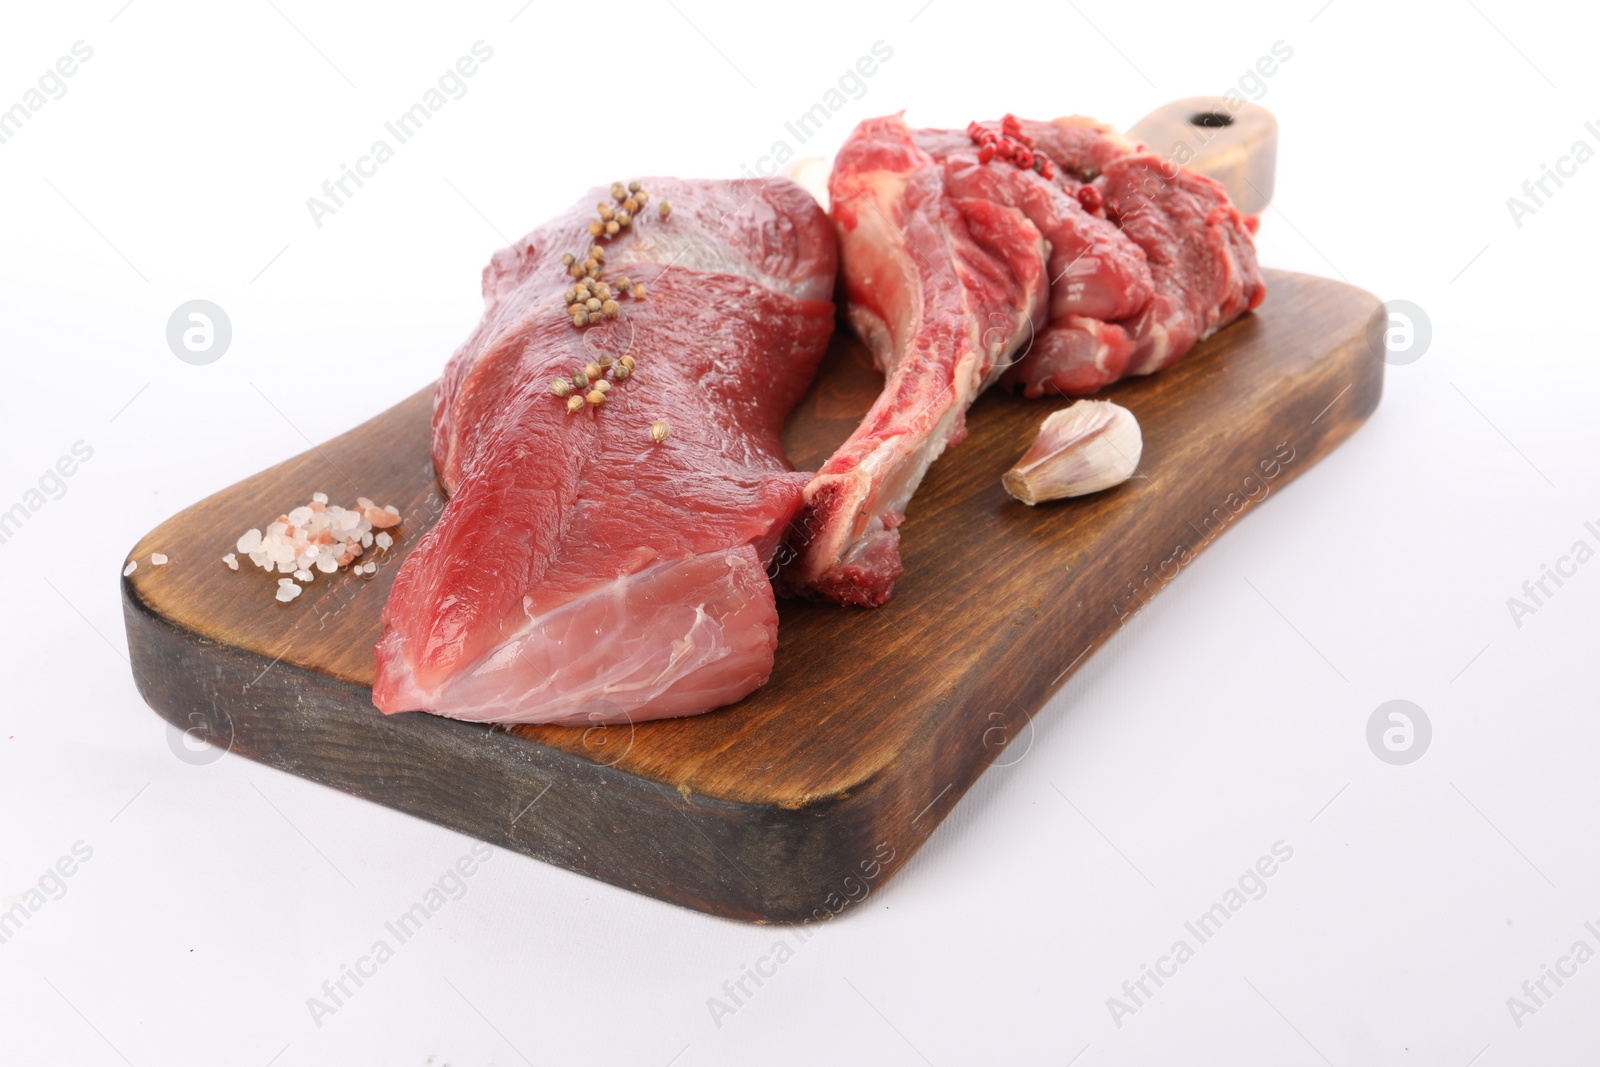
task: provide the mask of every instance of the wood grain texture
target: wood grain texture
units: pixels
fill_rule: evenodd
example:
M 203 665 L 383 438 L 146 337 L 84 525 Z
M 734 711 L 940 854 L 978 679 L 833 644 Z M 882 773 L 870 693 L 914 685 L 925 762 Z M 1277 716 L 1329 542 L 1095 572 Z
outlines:
M 1376 298 L 1339 282 L 1269 271 L 1267 303 L 1158 376 L 1121 383 L 1101 394 L 1133 410 L 1144 429 L 1141 477 L 1095 496 L 1028 508 L 1005 495 L 999 478 L 1030 442 L 1041 419 L 1065 401 L 1024 401 L 992 391 L 970 410 L 970 437 L 937 462 L 910 507 L 902 543 L 906 572 L 885 608 L 859 609 L 804 602 L 783 603 L 777 664 L 769 684 L 735 706 L 702 716 L 612 728 L 484 727 L 417 713 L 383 717 L 369 703 L 380 612 L 400 560 L 442 507 L 427 453 L 431 387 L 343 436 L 228 488 L 160 525 L 134 548 L 141 567 L 122 582 L 132 664 L 142 696 L 171 722 L 252 758 L 544 860 L 689 907 L 744 920 L 799 921 L 833 914 L 881 883 L 904 862 L 1058 685 L 1178 570 L 1251 507 L 1252 485 L 1288 483 L 1349 435 L 1378 404 L 1383 370 L 1363 338 Z M 321 576 L 290 605 L 272 600 L 276 577 L 249 567 L 232 573 L 220 561 L 244 527 L 263 524 L 319 489 L 341 504 L 361 494 L 402 509 L 399 540 L 374 577 Z M 853 427 L 881 383 L 860 346 L 842 336 L 785 434 L 797 467 L 814 467 Z M 169 565 L 150 567 L 151 551 L 168 553 Z
M 1256 104 L 1219 96 L 1201 96 L 1171 102 L 1151 112 L 1128 130 L 1129 139 L 1145 143 L 1156 154 L 1220 181 L 1240 212 L 1249 216 L 1263 212 L 1274 191 L 1278 125 L 1271 112 Z

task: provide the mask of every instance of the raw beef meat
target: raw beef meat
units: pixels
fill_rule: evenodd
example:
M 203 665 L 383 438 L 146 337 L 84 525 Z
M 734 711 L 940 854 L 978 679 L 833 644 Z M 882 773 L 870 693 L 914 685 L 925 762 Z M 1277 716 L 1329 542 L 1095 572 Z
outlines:
M 839 240 L 847 317 L 887 377 L 883 392 L 856 432 L 836 451 L 806 489 L 806 507 L 789 529 L 785 555 L 793 557 L 779 580 L 783 590 L 866 606 L 885 602 L 901 569 L 897 538 L 906 505 L 934 458 L 965 435 L 964 412 L 981 391 L 1002 376 L 1028 393 L 1088 394 L 1128 374 L 1151 374 L 1184 355 L 1195 343 L 1261 302 L 1265 295 L 1251 237 L 1254 221 L 1241 218 L 1218 183 L 1159 159 L 1102 124 L 1081 118 L 972 124 L 966 131 L 910 130 L 899 115 L 863 121 L 836 158 L 828 189 Z
M 790 529 L 781 587 L 852 604 L 877 605 L 887 599 L 900 569 L 897 529 L 905 507 L 932 461 L 965 435 L 964 416 L 971 402 L 1005 370 L 1005 361 L 1045 319 L 1049 287 L 1044 265 L 1049 246 L 1023 212 L 989 199 L 948 194 L 939 164 L 919 146 L 899 116 L 864 121 L 839 152 L 828 188 L 838 233 L 848 317 L 886 377 L 884 389 L 853 435 L 829 459 L 806 488 L 806 510 Z
M 575 329 L 562 293 L 572 282 L 560 257 L 592 245 L 588 225 L 605 189 L 494 257 L 484 273 L 485 317 L 448 366 L 435 399 L 433 454 L 437 474 L 451 497 L 439 520 L 405 561 L 385 608 L 373 701 L 385 712 L 420 710 L 476 721 L 590 724 L 694 714 L 736 701 L 768 679 L 777 638 L 777 614 L 766 569 L 809 477 L 791 469 L 778 442 L 784 419 L 812 380 L 833 328 L 834 239 L 826 216 L 800 187 L 783 179 L 729 182 L 657 179 L 644 181 L 653 197 L 673 202 L 670 218 L 651 209 L 607 245 L 606 276 L 647 286 L 645 299 L 624 301 L 620 317 Z M 572 412 L 551 386 L 604 356 L 635 359 L 632 376 L 614 382 L 603 403 Z M 659 443 L 651 433 L 659 419 L 671 429 Z
M 1151 374 L 1176 362 L 1198 342 L 1260 304 L 1266 294 L 1252 239 L 1257 220 L 1239 215 L 1221 184 L 1129 143 L 1108 127 L 1080 117 L 1049 122 L 1019 122 L 1021 132 L 1062 168 L 1055 184 L 1073 194 L 1089 238 L 1059 267 L 1052 261 L 1052 320 L 1004 380 L 1034 397 L 1047 392 L 1076 396 L 1087 395 L 1125 376 Z M 977 168 L 975 146 L 969 143 L 942 157 L 949 174 L 969 174 Z M 1123 265 L 1141 262 L 1149 275 L 1129 273 Z M 1113 308 L 1105 299 L 1106 290 L 1123 297 Z M 988 166 L 989 171 L 1009 170 L 1027 180 L 1028 172 Z

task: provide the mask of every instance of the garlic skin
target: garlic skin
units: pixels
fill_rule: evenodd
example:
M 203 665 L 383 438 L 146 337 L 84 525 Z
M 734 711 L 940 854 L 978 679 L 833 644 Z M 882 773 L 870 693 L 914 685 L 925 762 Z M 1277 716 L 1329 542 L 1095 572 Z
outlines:
M 825 211 L 829 208 L 828 184 L 832 166 L 832 160 L 818 157 L 803 157 L 790 162 L 781 170 L 781 174 L 794 180 L 812 194 Z
M 1009 494 L 1029 506 L 1045 501 L 1088 494 L 1118 485 L 1131 477 L 1137 469 L 1142 450 L 1142 434 L 1136 419 L 1128 409 L 1107 401 L 1081 401 L 1046 417 L 1033 444 L 1001 481 Z

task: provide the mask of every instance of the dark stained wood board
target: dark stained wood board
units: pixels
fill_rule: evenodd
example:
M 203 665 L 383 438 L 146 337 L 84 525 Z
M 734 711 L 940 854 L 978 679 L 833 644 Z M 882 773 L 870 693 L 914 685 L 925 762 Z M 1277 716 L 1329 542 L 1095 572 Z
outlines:
M 991 390 L 969 412 L 970 437 L 937 462 L 910 506 L 901 544 L 907 571 L 881 610 L 785 601 L 775 671 L 766 686 L 735 706 L 700 716 L 613 728 L 489 727 L 415 713 L 383 717 L 369 702 L 381 607 L 405 550 L 415 543 L 442 505 L 427 453 L 431 387 L 336 439 L 226 489 L 156 527 L 133 550 L 141 566 L 122 583 L 131 660 L 141 695 L 176 726 L 262 762 L 576 871 L 702 911 L 744 920 L 795 922 L 832 915 L 884 882 L 908 858 L 1053 691 L 1163 582 L 1150 578 L 1181 547 L 1195 554 L 1246 510 L 1247 482 L 1287 446 L 1294 458 L 1275 469 L 1274 488 L 1296 478 L 1352 433 L 1379 403 L 1383 369 L 1364 338 L 1377 299 L 1347 284 L 1270 271 L 1267 302 L 1160 375 L 1121 383 L 1101 394 L 1133 410 L 1144 429 L 1143 475 L 1100 495 L 1028 508 L 1005 495 L 999 479 L 1062 400 L 1026 401 Z M 247 564 L 236 574 L 219 562 L 243 528 L 265 523 L 320 489 L 342 504 L 361 494 L 401 508 L 400 540 L 375 577 L 321 576 L 289 605 L 272 600 L 277 578 Z M 791 419 L 785 441 L 798 467 L 812 467 L 852 430 L 881 384 L 858 343 L 840 335 L 816 384 Z M 169 554 L 168 566 L 149 565 L 152 551 Z

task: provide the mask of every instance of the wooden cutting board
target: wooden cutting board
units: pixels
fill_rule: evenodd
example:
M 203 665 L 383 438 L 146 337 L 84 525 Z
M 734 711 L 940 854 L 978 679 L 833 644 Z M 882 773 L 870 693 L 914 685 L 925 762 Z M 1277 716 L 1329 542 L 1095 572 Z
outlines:
M 383 717 L 369 702 L 380 611 L 401 560 L 443 506 L 428 458 L 431 387 L 336 439 L 226 489 L 155 528 L 131 553 L 141 566 L 122 582 L 131 663 L 144 699 L 178 728 L 279 768 L 602 880 L 714 914 L 754 921 L 801 921 L 835 914 L 883 884 L 911 855 L 971 785 L 1087 656 L 1213 539 L 1233 527 L 1261 493 L 1297 478 L 1358 427 L 1379 402 L 1383 363 L 1370 352 L 1365 331 L 1378 300 L 1346 284 L 1272 271 L 1266 303 L 1160 375 L 1119 384 L 1102 394 L 1134 411 L 1144 430 L 1141 475 L 1097 496 L 1027 508 L 1001 490 L 1000 476 L 1031 442 L 1041 418 L 1064 401 L 1025 401 L 991 390 L 969 412 L 970 437 L 937 462 L 911 504 L 901 540 L 906 572 L 883 609 L 784 602 L 775 671 L 767 685 L 736 706 L 701 716 L 622 727 L 484 727 L 417 713 Z M 347 505 L 359 494 L 402 509 L 399 540 L 374 577 L 321 576 L 289 605 L 273 600 L 277 577 L 248 566 L 235 574 L 220 562 L 244 528 L 263 525 L 318 490 Z M 813 470 L 867 410 L 882 382 L 860 345 L 842 335 L 785 433 L 796 466 Z M 167 553 L 170 564 L 151 567 L 151 552 Z

